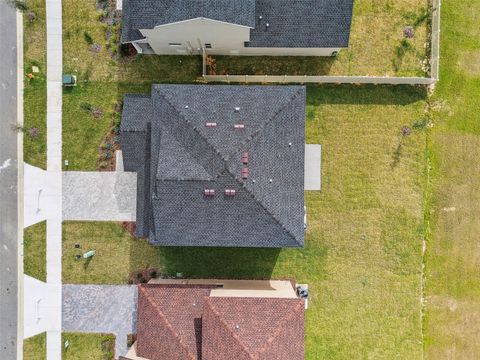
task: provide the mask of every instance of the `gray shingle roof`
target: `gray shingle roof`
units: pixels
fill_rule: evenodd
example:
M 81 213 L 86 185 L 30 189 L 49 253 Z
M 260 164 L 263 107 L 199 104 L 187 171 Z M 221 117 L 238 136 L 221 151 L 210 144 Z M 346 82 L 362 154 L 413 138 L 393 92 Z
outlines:
M 126 171 L 138 172 L 137 231 L 140 236 L 149 236 L 151 243 L 160 245 L 183 246 L 280 247 L 303 246 L 305 109 L 305 88 L 298 86 L 239 86 L 153 85 L 149 111 L 145 109 L 144 98 L 126 97 L 121 127 L 121 139 Z M 243 180 L 241 173 L 243 166 L 241 155 L 248 151 L 249 178 Z M 204 189 L 215 189 L 215 197 L 204 197 Z M 141 117 L 150 121 L 143 129 L 138 125 L 142 122 L 133 117 Z M 234 189 L 236 193 L 234 197 L 224 196 L 225 189 Z M 234 124 L 244 124 L 244 129 L 234 130 Z M 218 125 L 212 128 L 206 126 L 207 121 Z M 142 110 L 153 115 L 144 117 Z
M 289 48 L 304 47 L 308 48 L 325 47 L 348 47 L 354 0 L 245 0 L 241 1 L 229 0 L 124 0 L 123 15 L 122 42 L 127 42 L 144 38 L 137 29 L 151 29 L 157 25 L 171 23 L 192 18 L 203 17 L 251 27 L 250 40 L 247 47 L 284 47 Z
M 236 0 L 123 0 L 123 15 L 122 42 L 134 41 L 143 38 L 138 29 L 151 29 L 159 25 L 177 22 L 202 17 L 235 24 L 253 27 L 255 23 L 255 0 L 244 0 L 240 1 Z
M 308 48 L 325 47 L 348 47 L 353 7 L 353 0 L 256 0 L 256 23 L 250 34 L 250 41 L 247 47 L 282 47 L 291 48 L 304 47 Z M 261 15 L 263 20 L 258 20 Z

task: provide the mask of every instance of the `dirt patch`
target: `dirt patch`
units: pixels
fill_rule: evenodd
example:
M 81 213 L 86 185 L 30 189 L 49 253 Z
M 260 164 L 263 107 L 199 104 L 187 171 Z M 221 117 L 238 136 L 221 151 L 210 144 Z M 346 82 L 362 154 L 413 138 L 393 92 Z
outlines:
M 459 63 L 459 67 L 464 70 L 467 74 L 475 76 L 480 76 L 480 50 L 475 50 L 477 51 L 468 51 L 463 53 L 460 58 Z

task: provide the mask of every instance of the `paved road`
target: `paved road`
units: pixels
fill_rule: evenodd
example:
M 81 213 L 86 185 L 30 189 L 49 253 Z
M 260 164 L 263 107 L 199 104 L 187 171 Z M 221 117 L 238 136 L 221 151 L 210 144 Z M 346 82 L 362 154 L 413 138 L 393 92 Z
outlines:
M 0 257 L 0 359 L 17 359 L 17 316 L 18 312 L 17 305 L 18 251 L 17 184 L 17 133 L 12 130 L 12 124 L 16 124 L 17 114 L 17 81 L 16 14 L 15 10 L 6 4 L 4 0 L 0 0 L 0 120 Z

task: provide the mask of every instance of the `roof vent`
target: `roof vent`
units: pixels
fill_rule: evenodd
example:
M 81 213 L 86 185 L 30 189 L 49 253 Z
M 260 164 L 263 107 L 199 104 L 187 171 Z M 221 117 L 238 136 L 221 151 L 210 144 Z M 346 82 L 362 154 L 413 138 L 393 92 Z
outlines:
M 259 20 L 262 20 L 263 18 L 263 16 L 261 14 L 259 17 Z
M 206 125 L 206 127 L 210 128 L 218 126 L 217 125 L 217 123 L 215 122 L 208 122 L 204 125 Z
M 239 324 L 236 324 L 235 327 L 236 331 L 237 330 L 240 328 Z
M 189 106 L 187 105 L 185 105 L 185 109 L 189 109 Z
M 240 111 L 240 107 L 236 107 L 234 108 L 235 112 L 239 112 Z
M 234 124 L 234 129 L 244 129 L 245 127 L 245 125 L 243 124 Z
M 243 152 L 242 155 L 242 163 L 244 164 L 248 164 L 249 159 L 249 155 L 248 152 Z
M 244 167 L 244 169 L 243 167 L 241 171 L 242 177 L 243 179 L 247 179 L 249 175 L 249 171 L 248 167 Z
M 209 196 L 210 197 L 215 195 L 215 189 L 204 189 L 204 194 L 205 196 Z
M 269 183 L 272 183 L 273 181 L 274 180 L 270 178 L 269 181 Z
M 266 23 L 266 27 L 267 29 L 271 26 L 270 25 L 269 23 Z
M 292 145 L 292 143 L 290 142 L 288 144 L 290 148 Z
M 225 189 L 225 195 L 227 196 L 231 196 L 231 197 L 235 196 L 236 192 L 236 190 L 234 189 Z

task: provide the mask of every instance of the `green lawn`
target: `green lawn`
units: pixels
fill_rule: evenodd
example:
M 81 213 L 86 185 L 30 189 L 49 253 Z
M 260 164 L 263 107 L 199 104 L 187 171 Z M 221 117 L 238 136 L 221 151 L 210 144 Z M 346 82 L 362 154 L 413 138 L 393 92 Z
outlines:
M 63 348 L 62 355 L 62 360 L 113 360 L 115 340 L 115 336 L 108 334 L 98 334 L 76 333 L 62 333 L 62 345 L 67 341 L 70 343 L 67 349 Z
M 46 360 L 46 332 L 34 336 L 24 340 L 23 347 L 23 360 Z
M 46 33 L 45 10 L 45 0 L 26 0 L 29 9 L 24 15 L 24 74 L 34 74 L 34 79 L 24 78 L 24 128 L 25 132 L 24 141 L 24 160 L 29 164 L 46 169 Z M 37 66 L 39 69 L 39 73 L 33 73 L 32 66 Z
M 426 283 L 427 303 L 425 329 L 425 341 L 426 359 L 480 359 L 479 325 L 480 321 L 480 279 L 478 271 L 478 260 L 480 253 L 478 245 L 480 202 L 480 166 L 478 162 L 480 151 L 479 95 L 480 91 L 480 4 L 480 0 L 468 0 L 461 2 L 443 2 L 442 9 L 441 55 L 441 78 L 432 101 L 432 114 L 435 120 L 435 125 L 431 133 L 430 146 L 432 161 L 432 181 L 431 234 L 427 248 L 426 264 L 427 274 Z
M 24 233 L 24 273 L 42 281 L 46 281 L 46 221 L 25 228 Z
M 349 48 L 342 50 L 336 58 L 318 57 L 237 57 L 216 56 L 216 74 L 227 74 L 313 75 L 366 75 L 389 76 L 425 76 L 425 72 L 423 62 L 426 58 L 425 44 L 427 40 L 428 6 L 429 2 L 425 0 L 405 0 L 401 1 L 381 0 L 355 0 Z M 415 30 L 415 35 L 413 39 L 404 40 L 403 30 L 407 26 L 413 26 Z
M 132 59 L 118 58 L 112 51 L 115 47 L 111 45 L 119 28 L 110 26 L 99 20 L 101 12 L 95 9 L 95 0 L 63 0 L 63 20 L 64 72 L 77 75 L 78 86 L 64 90 L 63 97 L 63 159 L 69 162 L 68 170 L 93 170 L 106 168 L 106 162 L 110 161 L 113 154 L 104 155 L 100 147 L 113 142 L 115 125 L 119 117 L 115 107 L 120 105 L 126 92 L 148 92 L 153 83 L 193 83 L 201 73 L 201 61 L 200 57 L 164 56 L 142 56 Z M 97 53 L 91 51 L 91 45 L 86 40 L 89 36 L 94 44 L 100 44 L 101 50 Z M 94 118 L 92 109 L 100 109 L 101 115 Z M 109 34 L 113 35 L 107 40 Z
M 413 124 L 424 117 L 425 92 L 413 87 L 356 87 L 312 86 L 308 88 L 307 111 L 307 142 L 323 144 L 323 192 L 306 192 L 309 227 L 305 248 L 279 250 L 253 249 L 156 248 L 150 246 L 143 240 L 132 239 L 118 224 L 66 222 L 63 228 L 63 281 L 71 283 L 126 283 L 130 272 L 154 266 L 170 276 L 182 271 L 186 277 L 293 278 L 310 285 L 312 295 L 307 317 L 307 358 L 399 358 L 420 359 L 422 351 L 420 305 L 422 215 L 426 135 L 424 130 L 414 130 Z M 92 249 L 98 252 L 89 264 L 74 259 L 75 254 Z M 402 128 L 406 125 L 413 129 L 409 136 L 402 136 Z M 75 242 L 81 244 L 81 250 L 74 249 Z

